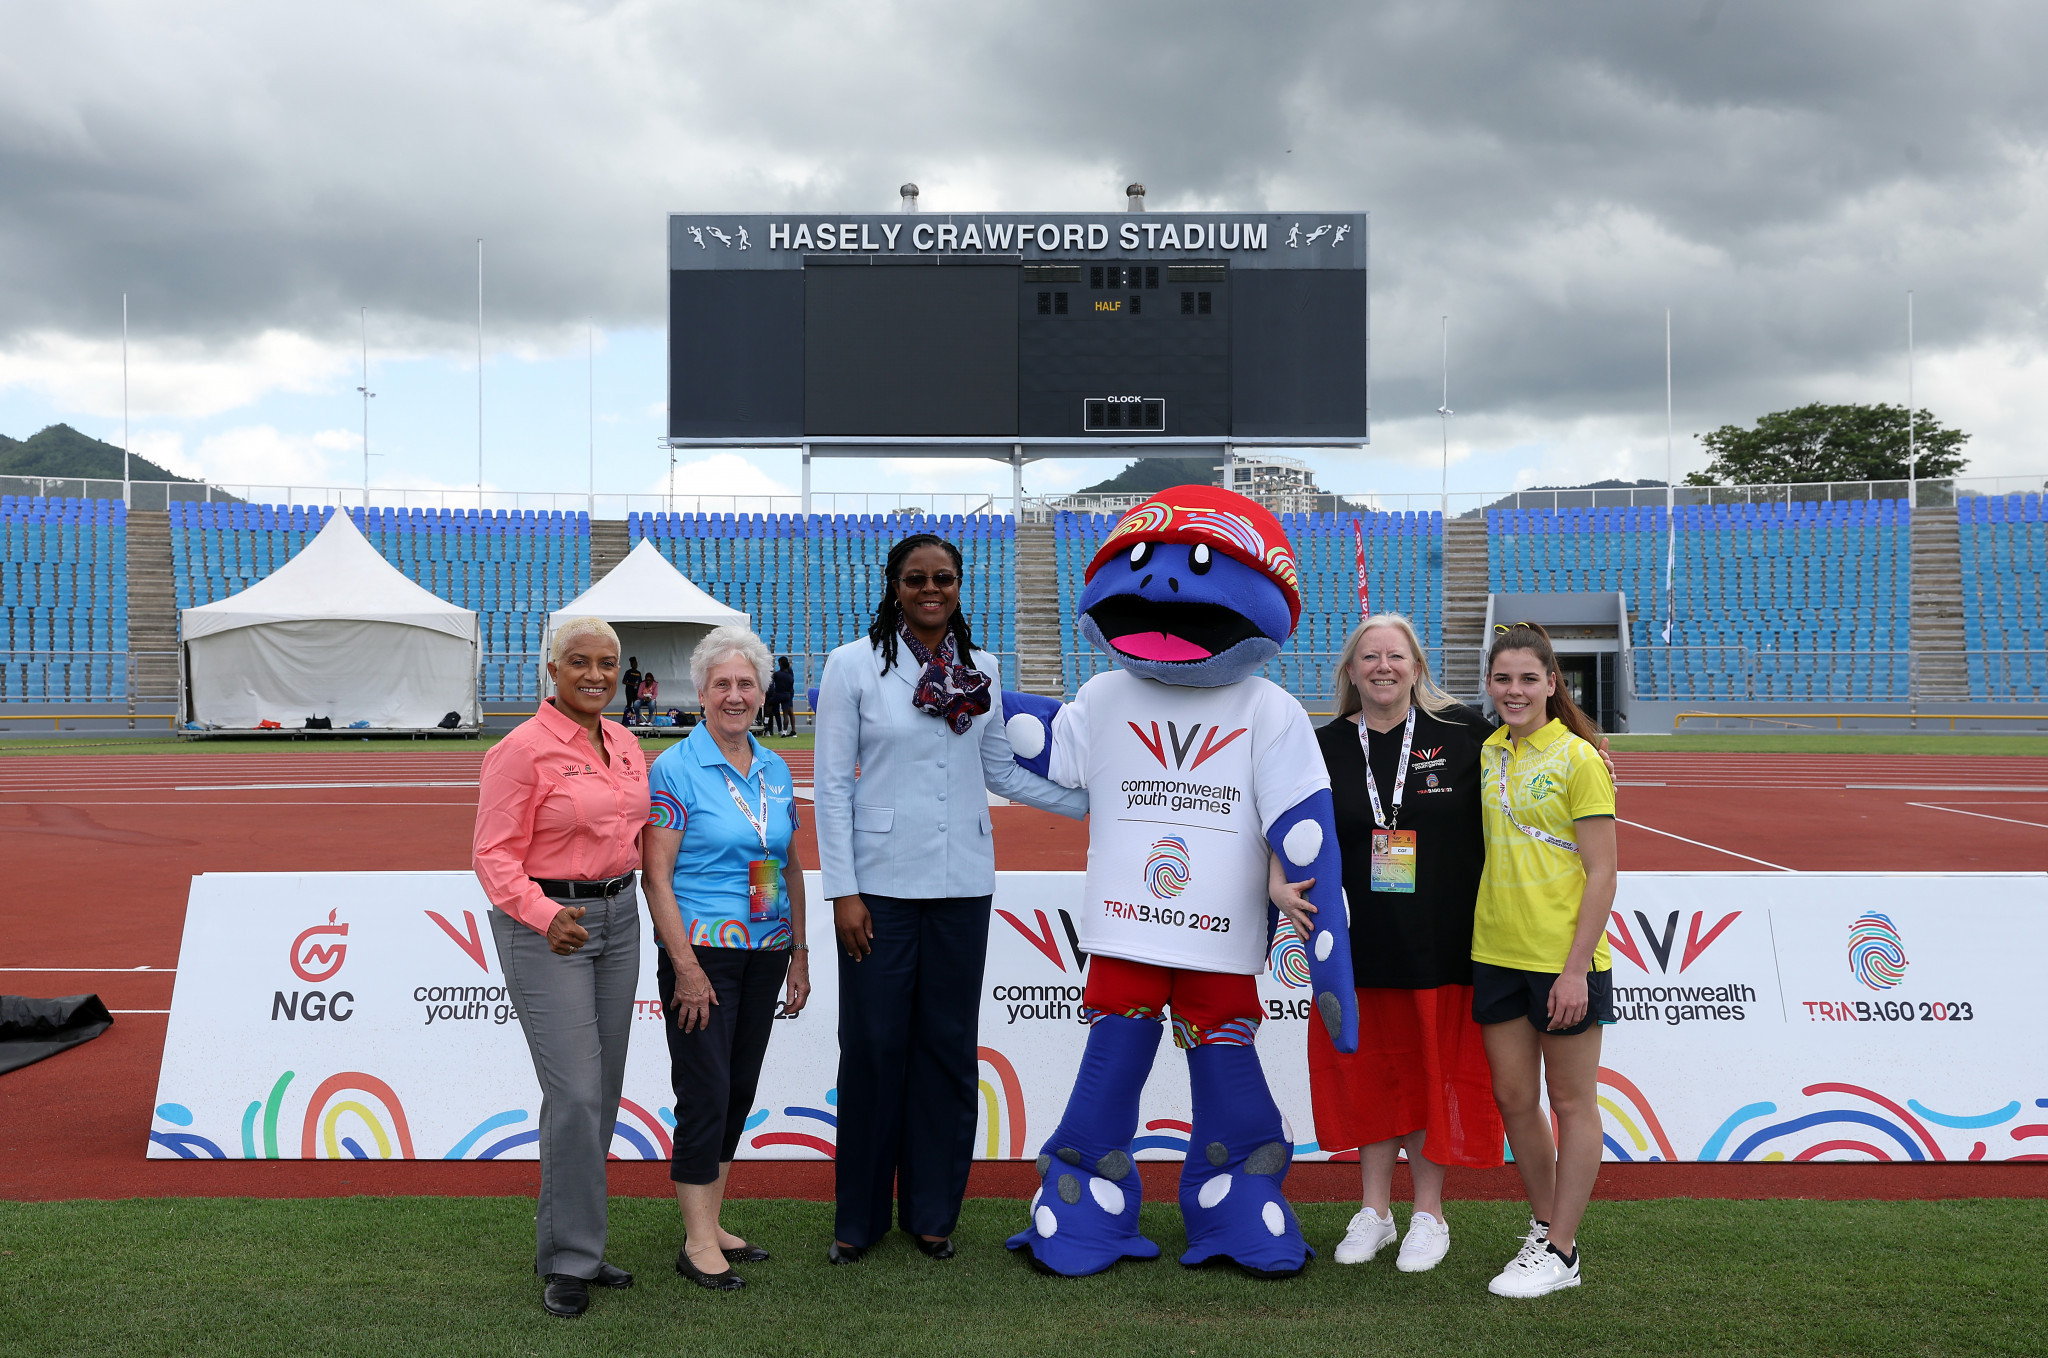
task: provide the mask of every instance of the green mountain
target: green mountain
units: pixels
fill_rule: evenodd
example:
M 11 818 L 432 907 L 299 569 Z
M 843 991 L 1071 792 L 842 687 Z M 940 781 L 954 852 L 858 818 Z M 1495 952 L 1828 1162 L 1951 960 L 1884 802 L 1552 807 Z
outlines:
M 1079 494 L 1149 494 L 1183 484 L 1215 484 L 1221 464 L 1221 457 L 1195 457 L 1191 458 L 1146 458 L 1135 461 L 1111 478 L 1084 488 Z
M 62 423 L 49 426 L 26 440 L 16 440 L 0 434 L 0 476 L 24 476 L 54 478 L 122 479 L 122 449 L 85 435 Z M 195 482 L 193 478 L 177 476 L 140 455 L 131 455 L 129 473 L 131 480 Z

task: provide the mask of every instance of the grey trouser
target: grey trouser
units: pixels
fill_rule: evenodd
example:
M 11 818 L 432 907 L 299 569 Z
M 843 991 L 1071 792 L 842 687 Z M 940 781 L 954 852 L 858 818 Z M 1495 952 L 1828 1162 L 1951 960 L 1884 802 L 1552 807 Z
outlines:
M 495 909 L 490 914 L 501 967 L 531 1053 L 542 1093 L 538 1147 L 541 1175 L 537 1212 L 537 1272 L 590 1279 L 603 1259 L 607 1225 L 606 1162 L 619 1109 L 640 966 L 640 922 L 637 883 L 610 899 L 580 900 L 588 942 L 569 957 L 553 954 L 544 935 Z

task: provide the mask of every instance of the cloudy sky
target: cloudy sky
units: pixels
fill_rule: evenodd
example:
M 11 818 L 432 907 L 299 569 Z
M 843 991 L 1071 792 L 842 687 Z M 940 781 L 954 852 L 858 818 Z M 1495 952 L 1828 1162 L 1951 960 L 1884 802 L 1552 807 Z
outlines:
M 500 488 L 581 491 L 594 437 L 599 490 L 643 491 L 661 484 L 664 214 L 689 209 L 888 211 L 908 178 L 931 210 L 1118 209 L 1126 181 L 1144 180 L 1154 209 L 1366 209 L 1372 213 L 1375 444 L 1311 457 L 1328 488 L 1433 491 L 1439 478 L 1439 317 L 1450 316 L 1453 490 L 1664 473 L 1663 314 L 1673 312 L 1679 472 L 1700 464 L 1692 433 L 1808 400 L 1904 400 L 1906 292 L 1915 291 L 1918 403 L 1973 434 L 1973 471 L 2048 474 L 2039 428 L 2048 417 L 2048 7 L 2019 3 L 1433 0 L 1410 3 L 670 3 L 134 4 L 0 0 L 0 431 L 20 438 L 57 419 L 119 440 L 121 293 L 129 294 L 132 445 L 181 470 L 235 480 L 360 481 L 362 310 L 371 352 L 373 478 L 387 485 L 470 485 L 477 475 L 476 239 L 485 242 L 484 478 Z M 1008 489 L 999 468 L 832 465 L 819 471 L 821 488 Z M 681 484 L 708 493 L 794 488 L 793 454 L 688 463 Z M 1063 490 L 1103 475 L 1101 466 L 1048 462 L 1030 470 L 1031 490 Z

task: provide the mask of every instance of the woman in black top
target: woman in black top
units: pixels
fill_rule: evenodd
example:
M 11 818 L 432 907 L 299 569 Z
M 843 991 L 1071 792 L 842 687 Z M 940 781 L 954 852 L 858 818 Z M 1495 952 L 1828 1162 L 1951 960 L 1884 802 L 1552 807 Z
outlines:
M 1370 616 L 1347 640 L 1335 685 L 1339 716 L 1317 733 L 1331 779 L 1361 1017 L 1359 1050 L 1338 1054 L 1320 1025 L 1310 1024 L 1310 1073 L 1318 1142 L 1325 1151 L 1359 1147 L 1363 1201 L 1334 1257 L 1339 1264 L 1366 1262 L 1396 1237 L 1390 1201 L 1396 1154 L 1405 1147 L 1413 1176 L 1415 1209 L 1396 1264 L 1404 1271 L 1425 1271 L 1442 1258 L 1450 1240 L 1441 1202 L 1445 1165 L 1499 1166 L 1504 1142 L 1479 1028 L 1472 1020 L 1471 933 L 1485 850 L 1479 810 L 1479 749 L 1492 724 L 1436 686 L 1410 621 L 1396 613 Z M 1275 860 L 1274 899 L 1302 927 L 1299 892 L 1280 881 Z
M 771 678 L 767 695 L 768 703 L 767 717 L 771 735 L 794 736 L 793 706 L 794 675 L 789 656 L 781 656 Z

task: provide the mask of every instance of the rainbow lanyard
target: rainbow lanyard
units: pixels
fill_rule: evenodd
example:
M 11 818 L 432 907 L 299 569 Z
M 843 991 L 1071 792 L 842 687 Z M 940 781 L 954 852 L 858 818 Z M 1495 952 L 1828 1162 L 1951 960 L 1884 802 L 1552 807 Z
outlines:
M 764 856 L 769 853 L 768 830 L 768 809 L 766 795 L 766 772 L 763 775 L 758 817 L 742 797 L 730 774 L 720 769 L 730 795 L 743 816 L 759 837 Z
M 1361 749 L 1366 756 L 1368 776 L 1366 780 L 1371 810 L 1376 828 L 1396 829 L 1404 797 L 1413 737 L 1417 722 L 1417 709 L 1411 704 L 1407 717 L 1392 794 L 1392 820 L 1384 813 L 1370 765 L 1369 729 L 1362 717 L 1359 723 Z
M 1524 824 L 1517 819 L 1512 809 L 1508 789 L 1507 769 L 1512 745 L 1502 748 L 1497 788 L 1502 811 L 1511 825 L 1526 836 L 1561 850 L 1577 855 L 1579 850 L 1575 842 L 1556 837 L 1537 827 Z

